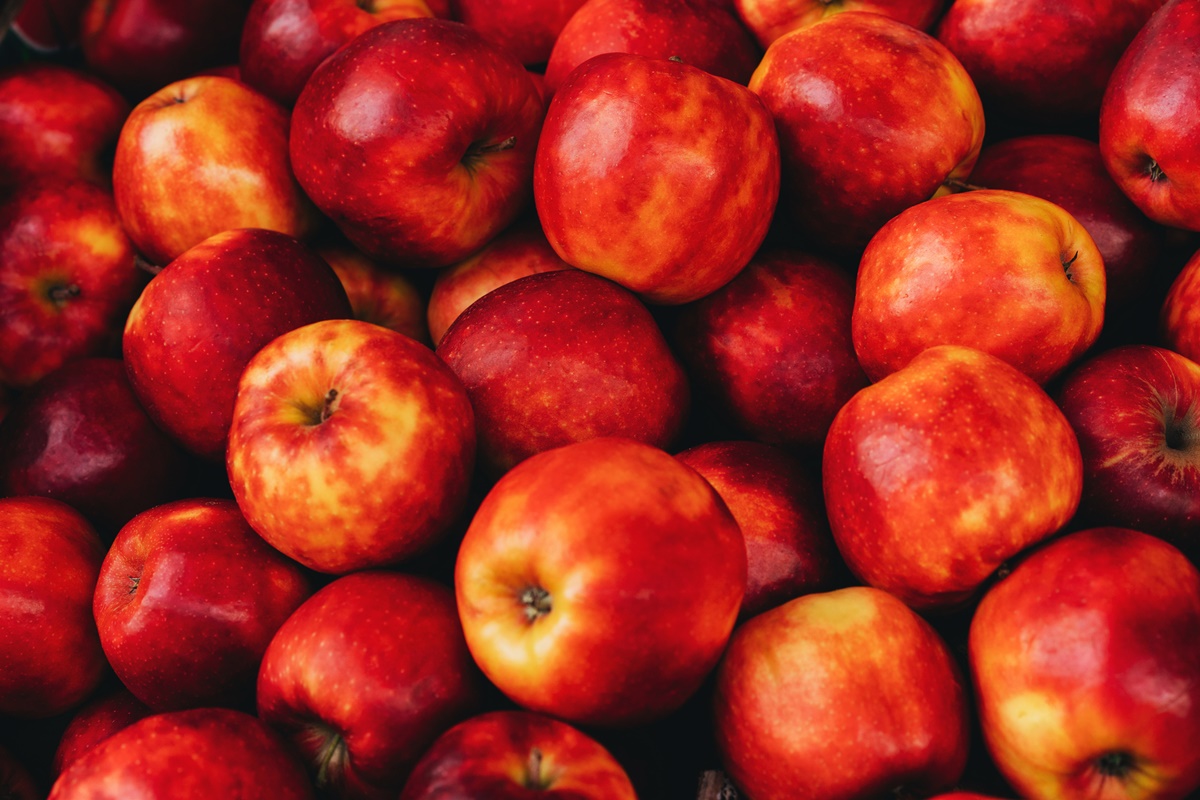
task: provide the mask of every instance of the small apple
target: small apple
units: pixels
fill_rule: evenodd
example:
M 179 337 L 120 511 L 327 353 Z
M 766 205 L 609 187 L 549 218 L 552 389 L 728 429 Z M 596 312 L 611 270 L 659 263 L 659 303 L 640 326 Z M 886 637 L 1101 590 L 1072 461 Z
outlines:
M 1160 309 L 1160 340 L 1170 349 L 1193 361 L 1200 360 L 1200 251 L 1196 251 L 1187 261 L 1172 283 Z

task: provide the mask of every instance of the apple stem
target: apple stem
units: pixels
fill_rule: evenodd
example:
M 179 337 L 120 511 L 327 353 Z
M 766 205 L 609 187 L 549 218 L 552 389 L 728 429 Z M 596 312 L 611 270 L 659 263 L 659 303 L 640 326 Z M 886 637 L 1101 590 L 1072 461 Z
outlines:
M 515 135 L 495 144 L 480 146 L 475 152 L 478 154 L 483 154 L 504 151 L 514 148 L 516 143 L 516 137 Z
M 49 299 L 57 306 L 62 307 L 69 301 L 81 295 L 81 288 L 76 284 L 73 283 L 65 286 L 57 285 L 51 288 L 48 292 Z
M 152 276 L 156 275 L 162 271 L 164 267 L 153 264 L 143 258 L 139 255 L 135 255 L 135 266 L 142 271 L 147 273 Z
M 543 754 L 539 748 L 533 747 L 530 752 L 527 767 L 528 775 L 527 773 L 528 787 L 536 789 L 544 789 L 541 772 L 542 768 Z
M 947 178 L 943 185 L 950 189 L 954 193 L 960 193 L 985 189 L 985 187 L 979 185 L 971 184 L 956 178 Z
M 701 776 L 697 800 L 737 800 L 738 793 L 726 775 L 718 770 L 706 770 Z
M 526 618 L 531 623 L 548 614 L 552 609 L 552 602 L 550 594 L 544 588 L 534 586 L 526 588 L 521 594 L 519 599 L 523 605 Z
M 323 423 L 330 418 L 336 409 L 339 392 L 332 387 L 325 396 L 322 410 L 319 419 L 319 423 Z

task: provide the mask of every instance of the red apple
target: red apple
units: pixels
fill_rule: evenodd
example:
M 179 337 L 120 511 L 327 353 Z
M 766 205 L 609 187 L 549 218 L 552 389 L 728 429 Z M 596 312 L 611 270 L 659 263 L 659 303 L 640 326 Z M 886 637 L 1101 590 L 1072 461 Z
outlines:
M 302 754 L 319 790 L 338 798 L 395 798 L 416 761 L 437 736 L 468 715 L 476 704 L 482 683 L 465 644 L 452 591 L 428 579 L 386 572 L 361 572 L 334 580 L 302 605 L 276 634 L 265 654 L 258 680 L 257 708 L 259 717 L 285 735 Z
M 897 20 L 920 30 L 928 31 L 940 15 L 945 0 L 734 0 L 734 5 L 740 19 L 755 36 L 763 48 L 767 48 L 777 39 L 793 30 L 813 25 L 829 16 L 846 11 L 861 11 L 880 14 Z
M 1088 232 L 1063 208 L 1033 195 L 997 190 L 980 190 L 938 198 L 912 207 L 886 224 L 872 239 L 860 261 L 852 323 L 855 350 L 867 375 L 876 381 L 902 367 L 928 347 L 947 343 L 975 348 L 997 356 L 1043 384 L 1081 356 L 1098 337 L 1104 320 L 1106 281 L 1103 260 Z
M 36 51 L 50 53 L 73 47 L 79 44 L 82 15 L 90 0 L 25 0 L 12 22 L 12 31 L 28 46 Z
M 526 203 L 543 111 L 542 99 L 527 72 L 514 57 L 461 24 L 435 19 L 391 21 L 365 32 L 319 66 L 298 99 L 292 116 L 291 157 L 300 183 L 319 208 L 329 216 L 355 245 L 373 258 L 406 266 L 440 267 L 460 260 L 477 250 L 515 219 Z
M 712 488 L 698 474 L 655 447 L 623 439 L 601 437 L 535 455 L 510 470 L 489 492 L 472 520 L 458 553 L 455 582 L 460 616 L 471 653 L 489 679 L 509 697 L 527 709 L 588 725 L 633 725 L 667 715 L 694 693 L 718 660 L 736 620 L 746 583 L 746 548 L 736 522 Z
M 476 441 L 473 411 L 465 389 L 449 368 L 424 345 L 388 329 L 355 320 L 337 320 L 308 325 L 277 338 L 253 356 L 241 377 L 229 437 L 227 468 L 232 491 L 251 525 L 273 546 L 314 570 L 335 574 L 401 562 L 428 548 L 448 530 L 463 508 L 473 467 Z
M 528 276 L 499 287 L 475 302 L 451 325 L 435 352 L 463 382 L 475 413 L 480 462 L 496 476 L 537 452 L 596 437 L 621 436 L 665 449 L 680 432 L 689 407 L 688 381 L 652 316 L 636 296 L 608 280 L 577 270 L 563 270 Z
M 927 349 L 902 369 L 856 394 L 836 416 L 824 446 L 823 488 L 834 540 L 850 568 L 868 584 L 887 590 L 919 610 L 959 607 L 1008 559 L 1058 531 L 1075 513 L 1082 489 L 1082 467 L 1079 444 L 1063 413 L 1035 382 L 998 358 L 969 348 L 947 345 Z
M 749 83 L 776 120 L 783 163 L 782 219 L 799 231 L 810 246 L 855 255 L 882 225 L 906 208 L 948 191 L 946 182 L 967 177 L 978 155 L 984 134 L 983 108 L 970 77 L 950 52 L 933 37 L 880 14 L 849 11 L 780 37 L 769 48 Z
M 429 344 L 425 297 L 412 280 L 404 274 L 383 267 L 352 247 L 331 245 L 317 248 L 317 252 L 333 269 L 347 294 L 354 318 L 388 328 L 425 344 Z
M 521 711 L 495 711 L 463 722 L 443 734 L 426 752 L 406 784 L 399 800 L 430 800 L 453 797 L 486 797 L 490 800 L 519 800 L 534 794 L 547 800 L 636 800 L 634 789 L 623 768 L 601 744 L 572 726 L 544 716 Z
M 352 312 L 344 290 L 330 267 L 312 251 L 285 234 L 257 229 L 241 229 L 218 234 L 187 251 L 152 279 L 128 315 L 123 340 L 123 352 L 131 384 L 152 419 L 193 453 L 215 461 L 224 457 L 238 380 L 249 359 L 264 345 L 284 332 L 323 319 L 351 317 Z
M 1022 798 L 1184 798 L 1200 787 L 1200 627 L 1200 573 L 1176 548 L 1151 536 L 1127 529 L 1101 528 L 1069 534 L 1034 553 L 985 595 L 970 624 L 969 651 L 981 726 L 994 761 Z
M 153 714 L 152 710 L 125 688 L 121 687 L 92 700 L 79 709 L 64 730 L 54 754 L 51 769 L 51 777 L 56 779 L 67 766 L 114 734 L 140 720 Z
M 949 649 L 930 625 L 890 594 L 870 587 L 855 587 L 801 597 L 751 619 L 735 632 L 717 673 L 714 722 L 717 744 L 728 773 L 749 798 L 871 798 L 888 796 L 893 792 L 926 796 L 954 785 L 965 769 L 969 738 L 967 690 Z
M 549 57 L 557 37 L 576 11 L 584 4 L 585 0 L 451 0 L 454 17 L 481 33 L 485 37 L 511 53 L 523 64 L 531 66 L 544 64 Z
M 765 237 L 775 206 L 779 183 L 778 147 L 771 117 L 758 98 L 744 87 L 686 64 L 624 53 L 598 55 L 574 71 L 558 90 L 547 114 L 534 171 L 534 191 L 538 214 L 550 244 L 569 264 L 615 281 L 655 303 L 678 304 L 695 300 L 723 286 L 745 267 Z
M 5 555 L 0 574 L 0 693 L 0 713 L 25 718 L 47 717 L 64 712 L 83 701 L 99 684 L 108 669 L 91 612 L 91 600 L 104 554 L 104 544 L 83 516 L 62 502 L 45 498 L 0 498 L 0 549 Z
M 120 531 L 104 559 L 95 592 L 93 609 L 103 649 L 118 678 L 138 699 L 157 711 L 216 705 L 236 706 L 253 697 L 254 683 L 263 654 L 276 631 L 311 592 L 307 577 L 300 567 L 267 545 L 250 527 L 231 500 L 188 499 L 162 505 L 138 515 Z

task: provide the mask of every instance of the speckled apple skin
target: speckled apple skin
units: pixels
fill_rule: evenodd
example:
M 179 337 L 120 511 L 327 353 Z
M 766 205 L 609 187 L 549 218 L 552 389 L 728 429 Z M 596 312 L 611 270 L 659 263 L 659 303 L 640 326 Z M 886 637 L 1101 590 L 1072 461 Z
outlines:
M 716 663 L 734 625 L 746 584 L 746 550 L 739 528 L 722 501 L 704 479 L 660 449 L 625 439 L 602 437 L 538 454 L 513 468 L 493 487 L 474 516 L 459 550 L 455 578 L 459 611 L 470 652 L 491 681 L 522 707 L 580 724 L 634 725 L 667 715 L 693 694 Z M 519 597 L 532 586 L 550 593 L 551 610 L 531 622 Z
M 942 609 L 966 604 L 985 580 L 1008 559 L 1058 531 L 1076 512 L 1082 489 L 1082 464 L 1079 445 L 1065 417 L 1049 396 L 1029 378 L 993 356 L 967 348 L 947 345 L 927 349 L 905 368 L 856 394 L 837 415 L 824 445 L 823 484 L 827 510 L 835 542 L 850 568 L 868 584 L 887 590 L 919 610 Z
M 1160 310 L 1160 339 L 1164 346 L 1193 361 L 1200 361 L 1200 250 L 1186 262 L 1171 286 Z
M 426 320 L 426 298 L 407 274 L 385 268 L 352 247 L 341 245 L 320 246 L 317 251 L 331 266 L 346 291 L 355 318 L 385 327 L 428 345 L 429 335 Z
M 54 753 L 51 768 L 51 777 L 56 779 L 64 768 L 114 734 L 140 720 L 152 715 L 153 711 L 124 687 L 119 688 L 92 700 L 78 710 L 64 730 Z
M 755 36 L 763 48 L 767 48 L 777 39 L 793 30 L 813 25 L 835 14 L 847 11 L 861 11 L 879 14 L 895 19 L 919 30 L 927 31 L 937 19 L 944 6 L 944 0 L 735 0 L 734 5 L 740 19 Z
M 969 638 L 970 662 L 983 732 L 994 761 L 1020 796 L 1035 800 L 1085 797 L 1112 800 L 1131 798 L 1183 798 L 1200 786 L 1200 657 L 1200 573 L 1176 548 L 1146 534 L 1117 527 L 1073 532 L 1035 552 L 984 596 L 972 621 Z M 1102 775 L 1094 760 L 1114 751 L 1133 756 L 1133 771 L 1125 781 Z

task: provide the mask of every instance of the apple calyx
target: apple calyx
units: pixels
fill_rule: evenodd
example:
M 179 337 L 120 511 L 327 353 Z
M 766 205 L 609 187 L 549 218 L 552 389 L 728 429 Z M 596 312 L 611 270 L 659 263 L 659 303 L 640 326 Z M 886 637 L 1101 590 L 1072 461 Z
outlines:
M 314 760 L 316 769 L 314 780 L 316 786 L 321 790 L 341 785 L 348 761 L 348 749 L 344 737 L 337 731 L 324 723 L 314 722 L 308 725 L 307 734 L 309 741 L 315 744 Z
M 1125 751 L 1111 751 L 1101 755 L 1094 760 L 1095 769 L 1103 778 L 1114 778 L 1122 780 L 1135 770 L 1136 759 L 1132 754 Z
M 130 575 L 129 577 L 130 585 L 128 591 L 128 595 L 132 595 L 136 594 L 140 581 L 140 575 Z
M 1152 183 L 1153 182 L 1157 182 L 1165 179 L 1166 177 L 1164 172 L 1155 159 L 1150 158 L 1146 170 Z
M 1182 415 L 1177 416 L 1173 406 L 1163 402 L 1162 407 L 1163 437 L 1163 446 L 1166 454 L 1175 457 L 1194 457 L 1196 453 L 1196 446 L 1200 441 L 1200 432 L 1197 428 L 1193 408 L 1189 407 Z
M 549 592 L 539 586 L 531 586 L 523 590 L 519 596 L 519 600 L 522 605 L 526 619 L 531 624 L 540 618 L 549 614 L 552 609 L 552 599 Z

